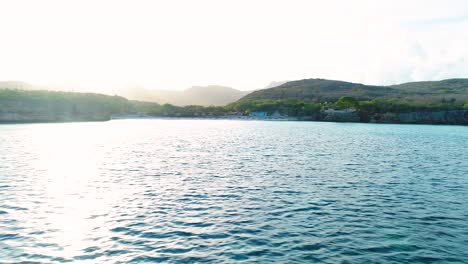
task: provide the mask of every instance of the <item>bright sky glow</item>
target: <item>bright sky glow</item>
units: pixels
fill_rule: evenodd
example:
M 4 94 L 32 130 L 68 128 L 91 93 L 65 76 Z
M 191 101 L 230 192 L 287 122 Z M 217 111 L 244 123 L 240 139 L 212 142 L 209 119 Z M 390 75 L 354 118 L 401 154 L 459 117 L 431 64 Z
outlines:
M 359 1 L 300 1 L 244 0 L 153 1 L 83 0 L 77 1 L 55 0 L 0 0 L 0 80 L 21 80 L 39 84 L 100 90 L 135 84 L 154 89 L 181 89 L 194 85 L 220 84 L 243 90 L 262 88 L 272 81 L 291 80 L 306 78 L 327 78 L 374 84 L 389 84 L 409 81 L 432 80 L 468 76 L 468 0 Z

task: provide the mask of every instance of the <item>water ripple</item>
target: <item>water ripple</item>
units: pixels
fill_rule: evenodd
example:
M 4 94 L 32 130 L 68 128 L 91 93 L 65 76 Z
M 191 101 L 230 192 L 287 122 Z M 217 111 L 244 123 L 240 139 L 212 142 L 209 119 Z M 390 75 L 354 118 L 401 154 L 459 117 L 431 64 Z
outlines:
M 282 122 L 195 121 L 186 120 L 121 120 L 102 123 L 0 125 L 0 263 L 234 263 L 468 263 L 468 225 L 468 160 L 465 155 L 468 148 L 468 128 L 452 126 L 419 126 Z

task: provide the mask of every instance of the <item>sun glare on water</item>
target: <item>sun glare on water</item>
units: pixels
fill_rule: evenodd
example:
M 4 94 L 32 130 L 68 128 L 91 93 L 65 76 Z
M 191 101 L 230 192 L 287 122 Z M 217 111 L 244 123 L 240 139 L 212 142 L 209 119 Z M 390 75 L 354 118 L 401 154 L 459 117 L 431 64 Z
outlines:
M 37 254 L 46 253 L 50 254 L 51 248 L 55 248 L 57 256 L 66 257 L 76 256 L 78 252 L 95 244 L 102 248 L 106 246 L 95 240 L 91 242 L 88 238 L 90 233 L 99 236 L 96 232 L 102 232 L 101 238 L 109 235 L 104 229 L 94 230 L 93 227 L 106 225 L 99 216 L 110 211 L 115 203 L 123 193 L 118 185 L 113 185 L 109 188 L 110 179 L 100 172 L 104 156 L 102 145 L 113 138 L 113 129 L 92 129 L 94 134 L 90 134 L 89 126 L 103 126 L 100 124 L 76 124 L 39 125 L 41 133 L 37 133 L 31 143 L 40 155 L 33 161 L 39 173 L 45 176 L 31 183 L 31 193 L 41 193 L 41 201 L 37 201 L 37 205 L 32 212 L 36 216 L 25 224 L 32 226 L 40 225 L 34 221 L 40 220 L 47 229 L 56 231 L 40 236 L 43 241 L 37 241 L 50 247 L 38 247 L 34 248 Z M 122 127 L 117 128 L 122 132 Z

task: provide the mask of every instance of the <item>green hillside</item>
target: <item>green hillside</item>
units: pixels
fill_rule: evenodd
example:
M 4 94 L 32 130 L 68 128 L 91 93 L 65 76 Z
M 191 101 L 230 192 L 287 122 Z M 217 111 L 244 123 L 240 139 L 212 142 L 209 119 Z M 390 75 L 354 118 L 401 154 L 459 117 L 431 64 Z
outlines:
M 377 86 L 323 79 L 306 79 L 304 80 L 292 81 L 276 87 L 268 89 L 259 90 L 245 96 L 240 100 L 263 100 L 268 99 L 272 100 L 285 99 L 293 99 L 305 101 L 314 101 L 319 102 L 332 101 L 336 101 L 343 96 L 350 96 L 355 98 L 360 101 L 365 101 L 377 99 L 397 99 L 403 101 L 438 102 L 444 100 L 468 101 L 468 79 L 452 79 L 440 81 L 422 82 L 415 82 L 389 86 Z

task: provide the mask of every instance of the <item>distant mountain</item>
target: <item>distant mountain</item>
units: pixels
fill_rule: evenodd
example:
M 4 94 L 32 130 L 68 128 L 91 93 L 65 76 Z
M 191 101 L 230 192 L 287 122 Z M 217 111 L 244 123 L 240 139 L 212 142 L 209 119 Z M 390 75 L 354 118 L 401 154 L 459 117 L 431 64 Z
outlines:
M 137 87 L 128 87 L 117 91 L 114 93 L 132 100 L 155 102 L 162 104 L 167 103 L 180 106 L 191 105 L 195 105 L 210 106 L 208 105 L 220 106 L 228 104 L 236 101 L 250 92 L 248 91 L 240 91 L 229 87 L 213 85 L 208 86 L 194 86 L 182 91 L 168 90 L 154 90 Z
M 359 100 L 370 100 L 378 98 L 390 98 L 405 99 L 415 101 L 428 101 L 451 100 L 468 101 L 468 79 L 452 79 L 439 81 L 421 82 L 414 82 L 388 86 L 378 86 L 332 80 L 320 79 L 303 79 L 305 80 L 291 81 L 273 88 L 258 90 L 245 96 L 240 100 L 255 99 L 284 99 L 289 98 L 301 100 L 320 101 L 320 102 L 329 101 L 335 101 L 342 96 L 352 96 Z
M 179 106 L 191 105 L 214 106 L 222 106 L 236 101 L 252 91 L 241 91 L 229 87 L 214 85 L 210 85 L 208 86 L 194 86 L 181 91 L 173 90 L 158 90 L 148 89 L 137 86 L 130 86 L 123 88 L 109 91 L 104 90 L 103 93 L 122 96 L 128 99 L 133 100 L 152 102 L 163 104 L 167 103 Z M 0 89 L 36 90 L 52 90 L 57 91 L 61 89 L 35 85 L 19 81 L 0 81 Z M 81 92 L 90 92 L 84 90 Z

